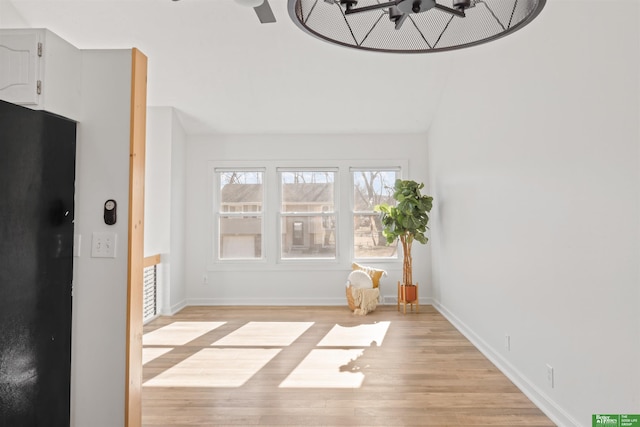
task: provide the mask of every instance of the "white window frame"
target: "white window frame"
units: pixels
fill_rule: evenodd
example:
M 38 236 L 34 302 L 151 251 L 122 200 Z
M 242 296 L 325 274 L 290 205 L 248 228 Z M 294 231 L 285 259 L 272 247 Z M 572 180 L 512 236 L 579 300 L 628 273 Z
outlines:
M 264 262 L 266 258 L 265 231 L 265 206 L 267 201 L 266 180 L 267 170 L 263 167 L 214 167 L 212 180 L 213 182 L 213 222 L 212 226 L 213 248 L 213 259 L 214 263 L 257 263 Z M 221 217 L 242 217 L 244 216 L 255 216 L 261 218 L 260 231 L 261 235 L 260 244 L 260 257 L 246 258 L 223 258 L 221 252 L 222 238 L 220 226 Z M 244 211 L 244 205 L 242 211 L 223 211 L 220 191 L 221 185 L 220 176 L 226 172 L 244 172 L 255 173 L 257 172 L 262 174 L 262 211 Z
M 335 166 L 327 167 L 306 167 L 276 167 L 276 173 L 278 185 L 278 204 L 277 217 L 278 231 L 277 262 L 282 263 L 298 263 L 302 262 L 319 263 L 336 263 L 340 258 L 340 239 L 338 239 L 339 223 L 340 223 L 339 206 L 341 181 L 340 168 Z M 284 217 L 298 217 L 302 218 L 319 217 L 335 217 L 335 229 L 334 233 L 335 245 L 335 257 L 283 257 L 284 249 L 282 245 L 282 223 Z M 282 191 L 283 187 L 282 174 L 288 172 L 328 172 L 333 173 L 333 210 L 329 212 L 283 212 L 282 208 L 283 204 L 283 196 Z
M 408 159 L 396 159 L 296 160 L 261 160 L 209 160 L 207 177 L 209 185 L 208 202 L 209 207 L 207 238 L 212 239 L 208 245 L 207 264 L 207 271 L 289 271 L 336 270 L 350 269 L 353 261 L 369 261 L 378 265 L 388 265 L 389 269 L 401 264 L 401 258 L 355 258 L 353 236 L 354 187 L 352 170 L 399 170 L 401 180 L 409 176 Z M 279 214 L 281 207 L 281 188 L 278 170 L 300 171 L 305 170 L 337 170 L 334 186 L 334 212 L 336 216 L 336 258 L 281 258 L 281 219 Z M 237 259 L 219 259 L 219 231 L 218 227 L 219 201 L 219 179 L 216 175 L 216 170 L 239 171 L 263 171 L 262 241 L 261 258 Z

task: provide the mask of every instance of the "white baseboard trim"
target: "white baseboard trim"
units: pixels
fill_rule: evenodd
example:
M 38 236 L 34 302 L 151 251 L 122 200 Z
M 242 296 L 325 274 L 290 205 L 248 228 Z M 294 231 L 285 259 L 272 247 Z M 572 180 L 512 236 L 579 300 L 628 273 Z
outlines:
M 190 298 L 176 311 L 172 311 L 172 315 L 186 306 L 343 306 L 347 307 L 347 303 L 346 298 L 252 298 Z M 393 305 L 397 304 L 397 297 L 393 296 L 383 296 L 380 305 Z M 422 305 L 433 305 L 433 298 L 420 298 L 419 303 Z
M 347 307 L 347 303 L 346 298 L 189 298 L 186 302 L 186 306 L 343 306 Z
M 346 296 L 345 298 L 250 298 L 189 298 L 177 305 L 172 306 L 170 315 L 173 315 L 187 306 L 343 306 L 347 306 Z M 397 305 L 397 297 L 393 296 L 382 296 L 382 300 L 379 305 Z M 434 305 L 433 298 L 420 298 L 419 304 L 424 305 Z
M 555 423 L 560 427 L 581 427 L 580 423 L 559 406 L 541 390 L 527 379 L 523 374 L 500 354 L 490 346 L 469 327 L 445 307 L 437 301 L 432 301 L 432 305 L 439 312 L 509 379 L 543 412 Z
M 187 300 L 183 300 L 175 304 L 170 307 L 170 313 L 167 315 L 174 315 L 183 309 L 188 305 Z

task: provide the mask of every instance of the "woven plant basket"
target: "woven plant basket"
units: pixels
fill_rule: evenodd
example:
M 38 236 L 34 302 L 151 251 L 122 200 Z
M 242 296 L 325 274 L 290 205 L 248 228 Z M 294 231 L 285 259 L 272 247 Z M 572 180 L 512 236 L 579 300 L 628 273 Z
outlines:
M 347 302 L 349 307 L 352 311 L 356 309 L 357 307 L 355 304 L 352 293 L 352 288 L 351 286 L 347 286 L 346 289 L 346 294 Z

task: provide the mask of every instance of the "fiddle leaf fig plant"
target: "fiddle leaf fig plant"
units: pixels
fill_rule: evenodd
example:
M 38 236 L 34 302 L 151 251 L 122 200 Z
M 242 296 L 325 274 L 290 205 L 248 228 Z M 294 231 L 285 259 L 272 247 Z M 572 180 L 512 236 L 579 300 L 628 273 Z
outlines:
M 411 248 L 414 240 L 425 245 L 428 241 L 426 234 L 428 228 L 429 214 L 432 207 L 433 197 L 421 194 L 420 190 L 424 188 L 424 184 L 411 180 L 403 180 L 397 179 L 395 183 L 393 196 L 397 203 L 395 207 L 385 204 L 376 205 L 374 210 L 380 212 L 383 226 L 383 233 L 389 245 L 400 240 L 403 250 L 403 285 L 413 285 L 412 274 L 412 263 Z

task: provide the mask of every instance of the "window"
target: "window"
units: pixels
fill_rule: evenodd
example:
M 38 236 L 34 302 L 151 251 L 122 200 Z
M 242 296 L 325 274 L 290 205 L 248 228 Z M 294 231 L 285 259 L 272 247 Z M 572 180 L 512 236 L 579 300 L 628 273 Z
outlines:
M 335 188 L 336 170 L 279 170 L 281 203 L 280 212 L 281 236 L 281 259 L 287 259 L 314 258 L 335 259 L 337 255 L 336 248 L 336 234 L 337 216 L 335 208 Z
M 354 226 L 353 243 L 354 258 L 397 258 L 397 245 L 387 246 L 386 240 L 382 232 L 382 225 L 379 213 L 374 211 L 375 206 L 382 203 L 394 205 L 393 188 L 396 178 L 399 178 L 399 170 L 357 169 L 352 168 L 353 196 L 353 222 Z
M 235 271 L 239 268 L 251 270 L 296 270 L 312 266 L 316 268 L 341 269 L 357 260 L 391 264 L 399 262 L 399 248 L 396 244 L 386 245 L 379 214 L 373 210 L 376 205 L 382 203 L 394 204 L 393 187 L 396 179 L 402 178 L 408 169 L 407 161 L 383 159 L 303 160 L 272 160 L 214 161 L 209 162 L 210 192 L 209 205 L 210 231 L 212 238 L 208 251 L 208 268 L 224 271 Z
M 218 259 L 261 259 L 263 252 L 262 236 L 263 232 L 263 209 L 264 193 L 263 178 L 264 172 L 259 170 L 230 170 L 216 169 L 215 173 L 218 185 L 217 203 L 218 253 Z

